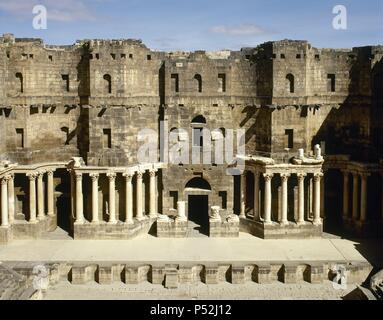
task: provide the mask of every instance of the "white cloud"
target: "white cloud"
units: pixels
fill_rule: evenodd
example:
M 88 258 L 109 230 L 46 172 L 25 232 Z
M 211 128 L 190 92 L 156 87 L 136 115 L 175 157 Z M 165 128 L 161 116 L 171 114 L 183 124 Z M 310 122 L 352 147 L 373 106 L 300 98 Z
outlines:
M 223 26 L 225 25 L 211 27 L 209 32 L 224 34 L 232 36 L 251 36 L 262 35 L 267 33 L 267 31 L 260 27 L 256 25 L 252 24 L 241 24 L 243 25 L 233 26 Z
M 79 21 L 88 21 L 95 20 L 95 17 L 87 5 L 85 1 L 65 0 L 12 0 L 14 1 L 6 0 L 0 0 L 0 10 L 14 17 L 29 18 L 32 16 L 32 8 L 37 4 L 44 5 L 47 9 L 47 14 L 48 20 L 64 22 Z

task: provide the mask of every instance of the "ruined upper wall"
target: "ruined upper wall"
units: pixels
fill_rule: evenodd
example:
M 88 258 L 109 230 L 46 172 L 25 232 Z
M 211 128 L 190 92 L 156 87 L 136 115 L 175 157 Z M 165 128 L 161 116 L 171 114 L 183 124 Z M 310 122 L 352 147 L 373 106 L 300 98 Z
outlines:
M 192 104 L 213 106 L 232 105 L 287 105 L 340 104 L 351 102 L 370 104 L 375 73 L 382 71 L 376 67 L 381 63 L 383 48 L 379 47 L 365 47 L 349 49 L 315 49 L 306 41 L 297 41 L 285 40 L 265 43 L 254 48 L 244 48 L 240 51 L 225 51 L 214 53 L 199 51 L 188 53 L 170 53 L 151 51 L 140 40 L 82 40 L 71 46 L 45 46 L 40 39 L 16 39 L 11 35 L 4 35 L 0 40 L 0 105 L 63 104 L 87 104 L 99 106 L 130 105 L 157 105 L 161 104 L 178 105 Z

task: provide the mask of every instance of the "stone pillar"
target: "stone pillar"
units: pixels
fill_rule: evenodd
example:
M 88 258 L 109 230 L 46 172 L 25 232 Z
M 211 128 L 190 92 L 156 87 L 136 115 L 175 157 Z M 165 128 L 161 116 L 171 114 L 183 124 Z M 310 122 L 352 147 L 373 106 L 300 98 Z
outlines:
M 304 173 L 299 173 L 297 174 L 298 180 L 298 219 L 297 223 L 300 224 L 301 224 L 305 223 L 305 219 L 304 214 L 305 213 L 304 208 L 304 202 L 305 204 L 304 196 L 305 192 L 304 191 L 304 180 L 306 176 L 306 174 Z
M 82 181 L 82 173 L 75 172 L 76 186 L 76 224 L 82 224 L 85 222 L 83 212 L 83 200 Z
M 125 213 L 126 215 L 125 222 L 129 224 L 133 224 L 134 223 L 133 218 L 133 198 L 132 179 L 132 174 L 130 173 L 124 173 L 123 175 L 125 178 L 125 184 L 126 182 L 125 191 Z
M 142 180 L 143 172 L 139 171 L 137 172 L 136 181 L 136 211 L 137 209 L 136 215 L 136 219 L 141 220 L 145 219 L 144 218 L 143 211 L 143 205 L 142 186 Z
M 8 227 L 9 225 L 9 221 L 8 202 L 8 182 L 10 178 L 9 176 L 6 176 L 2 178 L 1 183 L 1 226 L 4 227 Z
M 186 207 L 185 201 L 178 201 L 177 204 L 177 220 L 182 221 L 186 221 L 187 219 L 186 215 L 186 211 L 185 207 Z
M 347 171 L 343 171 L 343 219 L 347 219 L 349 215 L 349 172 Z
M 241 177 L 241 200 L 240 217 L 242 218 L 246 218 L 246 175 L 247 171 L 244 171 L 243 175 Z
M 367 183 L 368 175 L 367 173 L 363 173 L 362 175 L 361 173 L 361 192 L 360 194 L 361 198 L 360 207 L 361 205 L 360 214 L 360 220 L 361 222 L 365 222 L 366 221 L 367 209 Z
M 271 204 L 272 200 L 271 185 L 273 174 L 268 173 L 264 173 L 266 174 L 263 174 L 265 181 L 265 186 L 264 205 L 264 222 L 265 224 L 269 224 L 272 222 L 271 217 Z
M 255 171 L 254 174 L 254 213 L 254 220 L 256 221 L 260 221 L 259 202 L 259 172 Z
M 76 215 L 75 212 L 76 211 L 75 206 L 75 181 L 74 173 L 72 170 L 68 170 L 68 171 L 70 175 L 70 191 L 71 209 L 71 217 L 74 221 Z
M 117 223 L 116 217 L 115 204 L 115 183 L 116 173 L 114 172 L 108 172 L 107 175 L 109 182 L 109 223 L 113 224 Z
M 53 177 L 54 171 L 52 170 L 48 170 L 47 173 L 47 203 L 48 209 L 47 207 L 48 213 L 47 211 L 48 216 L 54 216 L 54 184 Z
M 323 176 L 323 178 L 321 180 L 321 202 L 320 206 L 321 214 L 322 219 L 325 219 L 325 176 Z
M 36 180 L 37 174 L 35 173 L 28 173 L 27 176 L 29 180 L 29 211 L 30 217 L 29 222 L 31 223 L 35 223 L 37 222 L 36 215 Z
M 359 195 L 359 177 L 358 173 L 354 172 L 353 173 L 353 204 L 352 217 L 354 221 L 358 220 L 358 208 L 359 204 L 358 201 Z
M 315 225 L 319 225 L 322 224 L 320 208 L 321 200 L 320 192 L 321 190 L 321 177 L 324 175 L 321 173 L 317 173 L 315 174 L 314 175 L 314 205 L 313 209 L 314 213 L 314 221 L 313 221 Z
M 149 199 L 150 203 L 149 210 L 149 215 L 151 218 L 155 218 L 157 216 L 156 207 L 156 170 L 152 169 L 150 171 L 149 169 L 150 181 L 149 189 L 150 191 Z
M 89 175 L 92 181 L 92 223 L 96 224 L 99 223 L 99 209 L 98 190 L 98 184 L 99 174 L 97 173 L 92 173 Z
M 283 174 L 281 174 L 282 190 L 281 201 L 281 219 L 280 223 L 283 225 L 289 224 L 288 223 L 288 179 L 290 175 L 285 173 Z
M 15 216 L 15 201 L 14 182 L 14 174 L 10 174 L 9 177 L 8 184 L 7 189 L 8 187 L 8 200 L 9 222 L 11 224 L 13 224 Z
M 44 205 L 44 195 L 43 182 L 43 178 L 44 172 L 38 172 L 37 179 L 37 200 L 38 198 L 37 205 L 38 211 L 37 216 L 38 220 L 42 220 L 45 218 Z

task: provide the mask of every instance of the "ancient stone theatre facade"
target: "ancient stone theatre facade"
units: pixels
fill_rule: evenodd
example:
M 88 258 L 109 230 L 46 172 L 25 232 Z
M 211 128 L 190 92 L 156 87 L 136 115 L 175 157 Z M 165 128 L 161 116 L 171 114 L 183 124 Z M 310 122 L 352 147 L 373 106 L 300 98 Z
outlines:
M 130 239 L 147 232 L 159 237 L 237 237 L 241 231 L 257 237 L 275 239 L 321 237 L 323 232 L 369 236 L 381 235 L 383 230 L 383 46 L 371 46 L 348 49 L 316 49 L 306 41 L 285 40 L 265 43 L 253 48 L 243 48 L 239 51 L 204 52 L 160 52 L 150 50 L 139 40 L 81 40 L 70 46 L 53 46 L 44 44 L 40 39 L 15 38 L 11 33 L 0 36 L 0 178 L 1 186 L 0 209 L 1 214 L 0 243 L 5 244 L 15 239 L 39 238 L 59 227 L 76 239 Z M 190 138 L 189 152 L 211 153 L 211 163 L 165 161 L 161 150 L 154 161 L 141 163 L 137 156 L 140 148 L 139 133 L 144 129 L 150 129 L 160 150 L 161 132 L 175 136 L 181 142 Z M 217 146 L 225 140 L 228 130 L 244 130 L 244 154 L 236 150 L 232 162 L 220 163 L 212 150 L 206 150 L 205 145 Z M 245 167 L 238 176 L 227 173 L 241 161 Z M 208 138 L 196 135 L 205 129 L 213 133 Z

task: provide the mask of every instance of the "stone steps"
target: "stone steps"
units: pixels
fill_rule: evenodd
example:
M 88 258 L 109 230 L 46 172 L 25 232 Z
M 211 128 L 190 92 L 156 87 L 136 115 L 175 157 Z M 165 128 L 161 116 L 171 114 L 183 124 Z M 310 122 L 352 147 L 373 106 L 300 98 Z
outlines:
M 30 297 L 25 294 L 26 291 L 30 291 L 30 287 L 28 285 L 27 278 L 19 274 L 13 270 L 4 266 L 0 266 L 0 300 L 18 300 L 22 298 L 27 299 Z
M 128 284 L 136 284 L 147 282 L 154 284 L 160 284 L 170 288 L 175 288 L 183 284 L 200 282 L 212 285 L 227 282 L 235 285 L 250 282 L 265 284 L 276 282 L 291 284 L 305 282 L 316 284 L 322 283 L 326 280 L 333 280 L 336 276 L 335 267 L 340 265 L 346 270 L 347 284 L 361 284 L 368 276 L 372 268 L 368 263 L 309 262 L 305 263 L 300 262 L 270 263 L 266 262 L 256 263 L 205 263 L 197 264 L 192 262 L 172 263 L 123 263 L 100 262 L 96 263 L 74 263 L 56 264 L 54 280 L 59 281 L 70 281 L 73 285 L 91 282 L 97 282 L 101 284 L 110 284 L 114 282 L 122 282 Z M 30 274 L 27 269 L 19 266 L 14 269 L 21 268 L 23 274 Z M 54 273 L 51 267 L 51 275 Z

